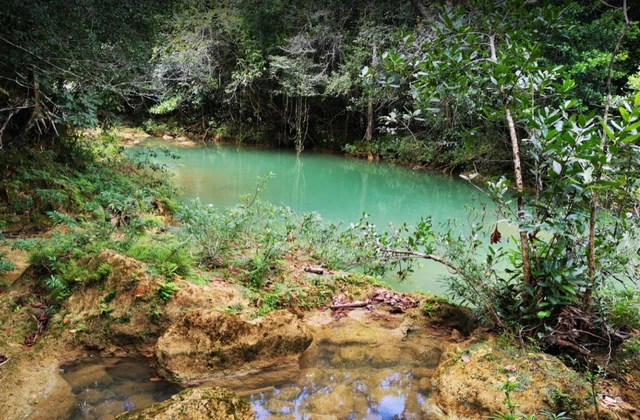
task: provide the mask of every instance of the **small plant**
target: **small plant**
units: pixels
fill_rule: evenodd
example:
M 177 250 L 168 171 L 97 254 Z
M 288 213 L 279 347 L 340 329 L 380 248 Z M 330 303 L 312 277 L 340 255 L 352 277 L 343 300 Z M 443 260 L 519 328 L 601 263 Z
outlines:
M 555 413 L 550 412 L 543 409 L 540 413 L 543 417 L 544 418 L 548 420 L 572 420 L 571 418 L 567 416 L 565 412 Z
M 625 342 L 622 348 L 623 353 L 628 356 L 634 356 L 640 354 L 640 337 L 636 336 L 634 336 Z
M 202 203 L 197 199 L 182 207 L 178 214 L 182 224 L 182 234 L 188 241 L 192 241 L 198 247 L 202 262 L 209 267 L 219 267 L 223 265 L 235 239 L 239 237 L 245 226 L 246 219 L 246 211 L 242 208 L 236 208 L 229 210 L 222 210 Z
M 598 418 L 600 418 L 600 406 L 598 400 L 598 385 L 599 381 L 606 373 L 600 364 L 595 366 L 596 367 L 590 366 L 586 374 L 586 379 L 590 387 L 590 396 L 591 402 L 597 414 Z
M 100 300 L 99 307 L 100 314 L 101 316 L 105 316 L 109 314 L 115 310 L 115 308 L 114 307 L 109 305 L 113 300 L 117 294 L 117 290 L 113 290 L 110 292 Z
M 244 309 L 244 305 L 241 303 L 236 303 L 226 307 L 223 311 L 230 314 L 235 315 L 242 312 Z
M 163 236 L 156 241 L 146 238 L 142 238 L 135 243 L 132 247 L 127 250 L 126 254 L 131 257 L 149 264 L 152 270 L 163 276 L 168 280 L 173 279 L 176 275 L 185 276 L 190 273 L 193 262 L 191 256 L 186 250 L 187 242 L 173 243 L 168 242 L 172 239 Z
M 430 316 L 434 314 L 438 309 L 441 309 L 442 305 L 448 303 L 447 299 L 435 296 L 430 296 L 424 303 L 422 307 L 423 314 L 426 316 Z
M 547 392 L 547 399 L 552 403 L 554 408 L 563 412 L 560 414 L 565 414 L 568 412 L 572 412 L 578 408 L 578 405 L 573 397 L 563 392 L 559 389 L 554 386 Z
M 534 420 L 537 418 L 532 414 L 524 414 L 518 411 L 518 406 L 512 398 L 512 393 L 522 389 L 522 381 L 518 381 L 513 377 L 508 377 L 502 384 L 502 388 L 505 395 L 504 403 L 506 410 L 502 412 L 498 413 L 490 418 L 494 420 Z M 572 420 L 566 416 L 566 412 L 554 413 L 544 410 L 539 413 L 546 419 L 551 420 Z
M 45 284 L 52 297 L 56 300 L 61 301 L 67 298 L 71 294 L 67 286 L 64 282 L 54 275 L 51 275 L 47 280 L 46 278 Z
M 640 291 L 633 289 L 604 288 L 601 293 L 600 298 L 600 309 L 603 315 L 609 322 L 611 326 L 616 329 L 640 329 Z
M 174 283 L 167 281 L 158 286 L 157 290 L 157 294 L 162 301 L 167 302 L 172 298 L 173 294 L 179 290 L 179 287 Z
M 431 316 L 431 315 L 435 308 L 435 306 L 432 302 L 426 301 L 428 302 L 425 302 L 422 308 L 422 310 L 425 316 Z
M 104 281 L 108 276 L 111 272 L 112 268 L 108 263 L 103 263 L 99 265 L 99 266 L 96 270 L 93 275 L 93 278 L 97 281 Z
M 5 259 L 6 257 L 6 253 L 2 252 L 0 252 L 0 278 L 1 278 L 8 272 L 12 271 L 14 268 L 14 264 L 10 261 Z M 0 245 L 4 242 L 4 237 L 2 233 L 2 230 L 0 229 Z M 0 228 L 4 226 L 1 222 L 0 224 Z
M 164 315 L 163 312 L 156 309 L 155 309 L 151 311 L 150 314 L 152 320 L 157 320 L 161 318 Z

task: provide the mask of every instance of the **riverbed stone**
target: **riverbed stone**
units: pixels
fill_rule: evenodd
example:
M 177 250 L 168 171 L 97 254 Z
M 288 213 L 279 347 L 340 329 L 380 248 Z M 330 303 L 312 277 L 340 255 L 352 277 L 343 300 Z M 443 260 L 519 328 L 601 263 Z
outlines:
M 294 411 L 295 407 L 293 403 L 284 400 L 284 399 L 272 397 L 273 398 L 268 399 L 266 404 L 266 408 L 269 412 L 284 415 L 288 415 Z
M 74 391 L 79 392 L 86 389 L 100 387 L 104 388 L 114 382 L 111 376 L 107 373 L 104 365 L 100 363 L 97 364 L 84 366 L 71 372 L 64 374 L 64 378 L 72 387 Z
M 338 418 L 348 418 L 353 411 L 354 403 L 355 401 L 353 392 L 346 384 L 342 383 L 337 385 L 330 393 L 326 394 L 322 393 L 318 393 L 308 398 L 307 403 L 307 411 L 317 413 L 321 413 L 330 415 L 334 415 Z
M 154 396 L 150 393 L 138 393 L 136 394 L 130 395 L 127 401 L 133 409 L 143 409 L 149 407 L 155 403 Z
M 274 369 L 298 364 L 300 355 L 312 342 L 311 332 L 294 315 L 286 311 L 275 311 L 253 322 L 247 322 L 236 316 L 227 313 L 212 311 L 196 311 L 188 314 L 168 329 L 158 340 L 155 353 L 158 365 L 158 374 L 169 381 L 185 384 L 208 381 L 230 376 L 241 376 L 269 369 Z
M 447 418 L 446 414 L 444 413 L 442 409 L 437 406 L 434 401 L 428 399 L 422 406 L 421 411 L 425 418 L 435 420 L 446 420 Z
M 145 409 L 128 412 L 117 416 L 116 420 L 178 420 L 182 419 L 189 420 L 254 420 L 254 414 L 250 405 L 246 400 L 238 398 L 233 391 L 223 388 L 200 387 L 187 389 L 167 400 L 153 405 Z
M 302 392 L 301 388 L 300 388 L 296 386 L 287 386 L 280 388 L 279 395 L 280 398 L 287 401 L 293 401 Z

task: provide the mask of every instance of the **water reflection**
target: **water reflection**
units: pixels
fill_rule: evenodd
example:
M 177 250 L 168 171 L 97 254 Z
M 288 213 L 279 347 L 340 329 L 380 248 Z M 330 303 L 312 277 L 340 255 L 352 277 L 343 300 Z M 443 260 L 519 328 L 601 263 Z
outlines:
M 313 327 L 314 342 L 302 356 L 299 370 L 292 377 L 282 369 L 248 377 L 221 379 L 215 384 L 204 385 L 230 387 L 249 400 L 253 407 L 258 420 L 330 420 L 372 420 L 423 419 L 431 406 L 432 378 L 440 360 L 444 346 L 438 332 L 415 329 L 408 336 L 402 332 L 401 317 L 388 316 L 387 324 L 382 326 L 366 310 L 355 310 L 345 319 L 333 320 L 327 312 L 316 316 L 324 322 Z M 124 411 L 143 408 L 168 398 L 180 390 L 176 385 L 149 381 L 156 374 L 148 359 L 97 359 L 66 367 L 63 376 L 70 384 L 77 399 L 77 407 L 69 419 L 110 419 Z
M 376 419 L 385 420 L 422 418 L 422 407 L 427 398 L 428 392 L 420 389 L 420 381 L 407 370 L 401 372 L 388 370 L 370 370 L 365 371 L 329 372 L 311 376 L 314 382 L 305 383 L 306 371 L 302 370 L 300 379 L 295 383 L 288 384 L 273 391 L 250 395 L 249 399 L 256 414 L 256 419 L 285 419 L 308 420 L 323 415 L 327 418 L 356 420 L 357 419 Z

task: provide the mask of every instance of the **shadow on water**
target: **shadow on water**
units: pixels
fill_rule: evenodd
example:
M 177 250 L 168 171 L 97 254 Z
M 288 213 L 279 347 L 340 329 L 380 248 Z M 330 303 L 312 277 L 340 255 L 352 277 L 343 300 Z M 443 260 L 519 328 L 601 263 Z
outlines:
M 71 386 L 77 401 L 76 409 L 69 418 L 74 420 L 89 419 L 110 419 L 123 412 L 147 407 L 157 402 L 165 400 L 181 390 L 179 386 L 162 381 L 154 382 L 149 380 L 156 375 L 152 360 L 141 358 L 91 358 L 62 366 L 62 376 Z

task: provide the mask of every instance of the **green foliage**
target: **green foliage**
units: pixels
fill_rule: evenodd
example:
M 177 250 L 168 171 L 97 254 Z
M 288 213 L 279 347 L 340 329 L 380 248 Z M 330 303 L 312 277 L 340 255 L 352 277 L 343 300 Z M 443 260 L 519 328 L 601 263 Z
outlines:
M 150 70 L 147 64 L 151 55 L 151 47 L 163 18 L 173 10 L 173 2 L 141 1 L 128 4 L 115 1 L 94 2 L 86 0 L 36 0 L 26 7 L 14 0 L 4 2 L 4 9 L 14 11 L 0 15 L 0 47 L 3 57 L 3 65 L 0 71 L 0 119 L 4 133 L 3 142 L 18 147 L 32 146 L 42 138 L 56 137 L 74 130 L 94 127 L 99 123 L 107 123 L 126 106 L 135 106 L 142 103 L 142 97 L 136 92 L 139 81 Z M 55 143 L 41 141 L 48 148 Z
M 640 337 L 635 336 L 635 337 L 630 338 L 627 342 L 625 342 L 623 347 L 622 350 L 625 355 L 628 356 L 634 357 L 635 356 L 640 355 Z
M 548 68 L 563 66 L 568 77 L 577 80 L 575 100 L 582 109 L 594 109 L 602 104 L 608 66 L 620 26 L 620 11 L 596 0 L 545 2 L 514 0 L 489 3 L 478 0 L 462 2 L 460 7 L 442 7 L 439 2 L 421 2 L 428 15 L 417 20 L 418 12 L 410 2 L 356 0 L 350 3 L 333 0 L 314 2 L 291 0 L 265 2 L 213 3 L 201 0 L 187 2 L 143 0 L 127 6 L 110 0 L 96 5 L 86 0 L 37 1 L 25 10 L 16 0 L 10 0 L 6 8 L 17 12 L 0 17 L 0 41 L 6 64 L 0 71 L 0 126 L 5 126 L 4 142 L 32 147 L 39 140 L 102 124 L 109 125 L 121 118 L 143 121 L 149 133 L 176 133 L 187 130 L 239 140 L 250 131 L 250 138 L 302 149 L 310 144 L 337 149 L 363 136 L 371 105 L 375 131 L 385 135 L 362 146 L 373 150 L 390 145 L 386 133 L 407 137 L 387 153 L 414 164 L 425 164 L 452 169 L 469 168 L 484 162 L 501 170 L 509 155 L 501 140 L 502 124 L 485 120 L 484 110 L 499 107 L 499 95 L 486 87 L 491 78 L 476 69 L 487 62 L 488 51 L 474 48 L 479 43 L 488 44 L 485 35 L 493 35 L 499 44 L 511 44 L 518 54 L 536 50 L 541 64 Z M 640 58 L 633 46 L 640 32 L 632 21 L 626 42 L 621 44 L 613 68 L 614 95 L 623 95 L 627 83 L 633 89 Z M 63 201 L 54 188 L 42 188 L 39 196 L 21 195 L 13 205 L 28 210 L 34 200 Z M 518 56 L 506 52 L 500 60 Z M 411 147 L 420 153 L 412 160 Z M 53 142 L 39 142 L 48 149 Z M 67 36 L 77 40 L 69 46 Z
M 0 252 L 0 277 L 8 272 L 12 271 L 14 268 L 14 264 L 10 261 L 5 259 L 6 255 L 6 253 L 2 252 Z
M 275 283 L 271 290 L 261 293 L 258 298 L 257 303 L 258 308 L 256 314 L 257 317 L 263 316 L 270 312 L 281 309 L 285 309 L 293 302 L 292 291 L 298 291 L 298 287 L 292 287 L 282 283 Z
M 165 203 L 175 194 L 175 189 L 169 182 L 170 175 L 164 166 L 155 164 L 152 159 L 156 152 L 127 157 L 115 138 L 106 136 L 92 141 L 75 138 L 60 139 L 60 150 L 52 151 L 18 150 L 12 149 L 0 155 L 0 173 L 5 181 L 3 185 L 6 193 L 0 200 L 0 211 L 7 215 L 12 214 L 37 218 L 46 213 L 55 224 L 75 224 L 67 213 L 82 213 L 84 222 L 92 216 L 99 222 L 108 218 L 118 224 L 143 225 L 142 213 L 156 211 L 158 202 Z
M 179 288 L 174 282 L 166 281 L 158 286 L 156 292 L 159 298 L 164 302 L 168 302 L 172 298 L 173 294 L 179 290 Z
M 71 293 L 67 284 L 58 278 L 54 275 L 52 275 L 45 280 L 45 284 L 49 293 L 50 293 L 52 298 L 56 300 L 61 301 L 67 298 Z
M 98 264 L 93 273 L 88 270 L 89 263 L 104 247 L 127 252 L 147 229 L 155 229 L 158 225 L 147 215 L 159 210 L 158 202 L 170 202 L 174 191 L 163 168 L 154 167 L 150 161 L 134 161 L 124 155 L 120 147 L 114 147 L 113 139 L 107 138 L 87 144 L 76 142 L 62 157 L 51 151 L 40 153 L 11 151 L 10 156 L 25 161 L 21 167 L 9 169 L 11 183 L 21 186 L 23 192 L 36 191 L 35 185 L 50 184 L 52 190 L 65 192 L 67 199 L 52 203 L 53 196 L 57 201 L 60 194 L 38 195 L 37 207 L 29 209 L 32 217 L 40 212 L 45 212 L 50 223 L 59 226 L 50 237 L 45 239 L 16 241 L 13 247 L 29 250 L 29 262 L 43 279 L 42 285 L 54 300 L 64 300 L 79 283 L 101 282 L 108 277 L 112 267 L 105 263 Z M 165 246 L 146 248 L 144 257 L 157 261 L 162 273 L 168 275 L 189 273 L 190 257 L 178 247 L 169 249 Z M 9 202 L 0 202 L 4 209 L 18 210 Z M 133 248 L 133 253 L 141 253 L 140 248 Z M 35 157 L 34 162 L 30 162 L 28 157 Z M 56 209 L 48 211 L 55 204 Z
M 150 108 L 149 112 L 153 114 L 165 114 L 173 111 L 177 108 L 181 98 L 178 96 L 174 96 L 176 97 L 171 97 L 166 99 L 162 102 Z
M 6 253 L 0 251 L 0 279 L 2 279 L 3 275 L 13 270 L 14 268 L 14 264 L 10 261 L 5 259 L 6 257 Z M 2 245 L 4 241 L 4 237 L 1 229 L 3 226 L 2 222 L 0 220 L 0 245 Z
M 139 240 L 126 251 L 126 255 L 149 264 L 151 268 L 170 280 L 176 275 L 183 276 L 188 276 L 191 272 L 193 262 L 191 256 L 185 247 L 186 243 L 174 243 L 170 237 L 156 236 L 150 238 L 143 238 Z
M 486 191 L 497 206 L 496 219 L 518 227 L 522 239 L 511 249 L 493 244 L 501 237 L 497 225 L 493 233 L 487 231 L 486 213 L 480 210 L 470 215 L 467 227 L 450 225 L 436 230 L 427 218 L 413 227 L 402 226 L 380 234 L 364 219 L 354 228 L 362 243 L 373 244 L 369 269 L 383 271 L 394 267 L 402 278 L 412 271 L 411 258 L 421 258 L 439 261 L 451 270 L 446 284 L 454 298 L 470 303 L 480 316 L 508 331 L 518 331 L 541 344 L 558 345 L 557 336 L 572 340 L 566 336 L 579 317 L 589 318 L 591 340 L 601 335 L 604 343 L 613 313 L 596 314 L 591 308 L 592 296 L 619 282 L 629 282 L 635 279 L 637 226 L 630 203 L 634 203 L 639 186 L 636 181 L 640 155 L 636 143 L 640 136 L 640 97 L 621 102 L 617 113 L 580 112 L 580 103 L 571 99 L 575 85 L 563 67 L 550 65 L 540 52 L 547 46 L 554 45 L 556 34 L 567 29 L 558 17 L 560 9 L 551 6 L 522 8 L 520 2 L 503 2 L 476 13 L 468 9 L 442 9 L 432 33 L 426 39 L 412 33 L 403 38 L 404 52 L 391 50 L 382 57 L 387 85 L 403 85 L 395 79 L 405 78 L 412 92 L 413 107 L 387 116 L 390 129 L 403 128 L 410 132 L 418 124 L 449 124 L 472 136 L 478 122 L 508 134 L 512 144 L 513 155 L 527 157 L 526 171 L 533 190 L 530 195 L 519 185 L 520 194 L 509 193 L 510 181 L 504 177 L 488 183 Z M 474 109 L 457 108 L 468 121 L 458 121 L 448 106 L 471 97 Z M 590 243 L 595 243 L 595 267 L 591 268 L 587 250 Z M 508 130 L 504 123 L 515 121 L 524 131 Z M 420 47 L 413 56 L 408 55 L 416 45 Z M 535 43 L 530 42 L 532 32 L 537 33 Z M 526 131 L 526 140 L 518 140 Z
M 200 200 L 196 199 L 183 206 L 177 213 L 182 223 L 182 233 L 199 248 L 199 254 L 205 265 L 215 267 L 223 265 L 224 261 L 232 247 L 233 242 L 239 238 L 242 231 L 246 227 L 247 219 L 245 210 L 241 207 L 234 208 L 230 210 L 223 210 L 217 209 L 211 205 L 205 205 Z
M 227 306 L 223 311 L 233 315 L 236 315 L 240 313 L 244 310 L 244 306 L 240 303 L 238 303 Z
M 115 298 L 117 294 L 117 290 L 113 290 L 100 299 L 99 307 L 100 315 L 105 316 L 114 311 L 115 307 L 109 305 L 111 301 Z
M 523 384 L 510 377 L 505 380 L 502 384 L 502 389 L 505 395 L 504 405 L 506 410 L 493 415 L 490 419 L 497 420 L 535 420 L 536 416 L 532 414 L 527 415 L 520 412 L 517 405 L 512 398 L 512 393 L 522 390 Z M 566 412 L 553 413 L 545 410 L 540 412 L 540 413 L 544 419 L 555 420 L 570 420 Z
M 602 288 L 599 298 L 600 310 L 612 327 L 618 330 L 640 329 L 640 292 L 634 289 Z

